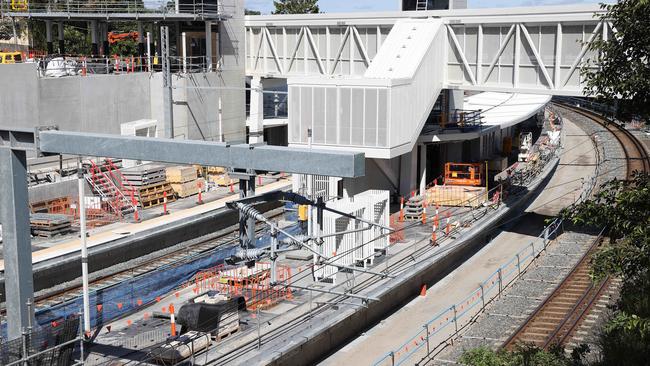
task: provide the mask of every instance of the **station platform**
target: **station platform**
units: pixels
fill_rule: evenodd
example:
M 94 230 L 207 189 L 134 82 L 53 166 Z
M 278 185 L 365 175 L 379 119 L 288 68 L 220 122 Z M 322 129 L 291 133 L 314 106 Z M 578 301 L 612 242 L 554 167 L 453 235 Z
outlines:
M 377 323 L 418 295 L 422 285 L 436 283 L 471 256 L 488 242 L 491 230 L 526 207 L 548 183 L 557 166 L 558 159 L 553 155 L 537 174 L 515 188 L 505 202 L 498 204 L 485 204 L 471 211 L 467 208 L 443 208 L 440 213 L 444 217 L 449 213 L 451 230 L 439 229 L 436 241 L 432 242 L 432 222 L 436 208 L 432 206 L 427 207 L 428 222 L 415 221 L 403 223 L 403 236 L 384 252 L 376 251 L 373 264 L 366 268 L 369 272 L 338 270 L 334 283 L 313 282 L 311 269 L 313 264 L 312 259 L 298 260 L 281 255 L 278 263 L 291 269 L 291 298 L 285 298 L 274 306 L 254 311 L 240 311 L 240 329 L 196 356 L 195 359 L 204 359 L 211 364 L 312 364 L 351 340 L 370 326 Z M 170 322 L 153 318 L 153 314 L 169 311 L 169 304 L 174 303 L 176 310 L 187 300 L 197 295 L 198 282 L 190 282 L 187 287 L 182 286 L 153 302 L 141 304 L 134 312 L 102 325 L 96 332 L 95 342 L 86 361 L 89 364 L 119 363 L 134 359 L 152 365 L 151 350 L 167 340 L 170 334 Z M 371 343 L 366 352 L 380 353 L 381 349 Z M 337 364 L 351 364 L 353 361 L 340 359 Z M 216 283 L 225 283 L 217 278 Z
M 422 344 L 419 338 L 415 340 L 416 344 L 408 341 L 415 334 L 423 329 L 422 325 L 454 304 L 462 303 L 464 298 L 474 290 L 501 266 L 536 239 L 546 224 L 545 220 L 557 216 L 561 209 L 575 202 L 583 188 L 583 178 L 594 175 L 596 160 L 596 152 L 589 136 L 569 120 L 564 118 L 565 147 L 558 166 L 548 183 L 534 201 L 530 203 L 521 217 L 510 224 L 506 223 L 488 244 L 441 281 L 429 288 L 425 295 L 416 298 L 322 362 L 322 365 L 357 364 L 372 365 L 385 353 L 395 350 L 395 364 L 412 364 L 426 356 L 426 347 L 422 347 L 405 361 L 403 357 L 414 349 Z M 444 341 L 454 332 L 454 326 L 448 326 L 430 338 L 431 349 Z M 378 364 L 385 365 L 390 364 L 390 360 L 386 359 Z
M 168 204 L 169 215 L 162 215 L 162 207 L 157 207 L 147 210 L 141 211 L 142 221 L 138 222 L 121 222 L 90 230 L 87 245 L 89 249 L 101 246 L 139 234 L 165 227 L 194 217 L 198 217 L 224 208 L 226 203 L 239 198 L 239 192 L 231 193 L 226 187 L 217 191 L 204 194 L 203 204 L 196 204 L 196 196 L 191 197 Z M 32 254 L 33 265 L 71 254 L 80 253 L 81 243 L 80 238 L 67 238 L 44 241 L 40 240 L 34 242 L 34 250 Z M 291 180 L 286 178 L 266 180 L 266 184 L 257 187 L 256 193 L 264 193 L 281 189 L 288 189 L 291 185 Z M 4 272 L 4 261 L 0 260 L 0 271 Z

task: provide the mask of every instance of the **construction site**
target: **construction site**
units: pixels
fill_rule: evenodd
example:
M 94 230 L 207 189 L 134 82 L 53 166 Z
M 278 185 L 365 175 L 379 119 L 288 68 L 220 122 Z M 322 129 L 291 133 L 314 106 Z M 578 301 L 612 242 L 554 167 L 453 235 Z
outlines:
M 0 105 L 0 289 L 0 365 L 398 365 L 455 363 L 468 346 L 510 347 L 522 339 L 546 347 L 553 342 L 571 347 L 595 304 L 606 302 L 617 281 L 605 280 L 595 289 L 585 282 L 573 298 L 557 300 L 559 291 L 581 275 L 603 233 L 574 226 L 559 216 L 561 210 L 589 199 L 609 178 L 629 179 L 634 171 L 650 172 L 647 138 L 607 119 L 604 107 L 583 96 L 580 69 L 592 53 L 586 45 L 614 33 L 609 23 L 593 16 L 603 11 L 595 4 L 469 10 L 465 1 L 401 1 L 397 12 L 286 15 L 244 15 L 244 0 L 40 1 L 0 0 L 1 20 L 13 29 L 9 40 L 0 44 Z M 541 315 L 562 312 L 548 330 L 540 331 Z M 42 50 L 29 40 L 44 33 Z M 112 53 L 120 47 L 133 47 L 130 55 Z

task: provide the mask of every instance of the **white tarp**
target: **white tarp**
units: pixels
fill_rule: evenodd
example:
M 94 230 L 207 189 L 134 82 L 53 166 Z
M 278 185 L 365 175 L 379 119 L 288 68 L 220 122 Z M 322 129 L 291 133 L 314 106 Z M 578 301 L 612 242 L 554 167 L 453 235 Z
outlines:
M 45 72 L 45 77 L 60 77 L 67 76 L 76 75 L 77 63 L 76 61 L 68 59 L 64 59 L 63 57 L 54 58 L 48 62 Z

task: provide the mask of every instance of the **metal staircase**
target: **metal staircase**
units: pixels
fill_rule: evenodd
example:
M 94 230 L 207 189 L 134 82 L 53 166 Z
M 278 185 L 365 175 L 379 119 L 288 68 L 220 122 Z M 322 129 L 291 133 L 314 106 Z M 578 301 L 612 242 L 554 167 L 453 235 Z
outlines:
M 428 0 L 417 0 L 416 5 L 416 9 L 414 10 L 418 11 L 427 10 Z
M 91 186 L 94 193 L 100 196 L 102 201 L 108 204 L 112 212 L 119 217 L 135 212 L 136 208 L 133 203 L 132 196 L 135 192 L 135 188 L 123 176 L 117 167 L 113 164 L 111 160 L 107 159 L 100 167 L 91 160 L 90 174 L 85 175 L 86 179 Z

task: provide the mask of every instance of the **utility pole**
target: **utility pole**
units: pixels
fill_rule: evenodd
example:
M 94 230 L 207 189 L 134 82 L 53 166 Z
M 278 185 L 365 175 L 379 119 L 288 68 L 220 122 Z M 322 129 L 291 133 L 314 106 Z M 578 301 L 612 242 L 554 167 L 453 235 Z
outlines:
M 79 198 L 78 207 L 80 218 L 80 229 L 81 251 L 82 273 L 83 299 L 83 317 L 84 333 L 89 334 L 91 330 L 90 318 L 89 293 L 88 266 L 87 236 L 86 225 L 85 194 L 84 190 L 85 186 L 84 172 L 81 157 L 79 157 L 78 166 L 78 182 Z

